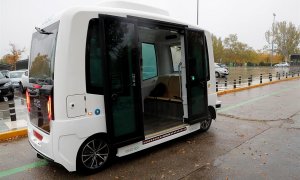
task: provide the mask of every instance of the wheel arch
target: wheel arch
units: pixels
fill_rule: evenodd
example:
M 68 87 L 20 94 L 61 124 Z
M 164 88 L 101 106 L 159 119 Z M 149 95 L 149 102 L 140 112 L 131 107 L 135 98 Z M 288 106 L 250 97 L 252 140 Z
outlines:
M 96 133 L 90 136 L 83 141 L 79 147 L 79 148 L 76 154 L 76 172 L 78 169 L 78 162 L 79 154 L 81 150 L 82 149 L 84 144 L 88 141 L 94 138 L 102 138 L 107 141 L 108 141 L 108 137 L 107 133 L 106 133 L 100 132 L 102 133 Z
M 216 119 L 216 111 L 214 107 L 212 106 L 208 106 L 208 109 L 212 119 Z

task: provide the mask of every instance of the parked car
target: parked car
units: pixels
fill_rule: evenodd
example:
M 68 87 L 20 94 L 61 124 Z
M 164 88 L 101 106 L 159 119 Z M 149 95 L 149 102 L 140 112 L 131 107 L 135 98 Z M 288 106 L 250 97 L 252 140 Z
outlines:
M 13 88 L 19 88 L 22 76 L 23 75 L 25 71 L 23 70 L 20 70 L 16 71 L 11 71 L 8 73 L 8 77 L 9 77 L 12 83 Z
M 4 75 L 2 76 L 8 77 L 9 70 L 2 70 L 0 72 Z
M 215 75 L 217 78 L 222 77 L 227 77 L 225 76 L 229 75 L 229 71 L 227 69 L 220 66 L 216 63 L 215 64 Z
M 21 80 L 19 88 L 22 93 L 24 93 L 29 85 L 29 83 L 28 70 L 26 70 L 23 74 L 21 78 Z
M 284 63 L 275 64 L 274 67 L 289 67 L 290 66 L 289 63 L 286 62 Z
M 228 70 L 228 68 L 225 64 L 219 63 L 215 63 L 218 65 L 223 68 L 224 68 Z
M 0 96 L 2 100 L 5 96 L 6 97 L 10 100 L 12 100 L 14 97 L 14 91 L 11 80 L 10 79 L 5 77 L 1 72 L 0 75 Z

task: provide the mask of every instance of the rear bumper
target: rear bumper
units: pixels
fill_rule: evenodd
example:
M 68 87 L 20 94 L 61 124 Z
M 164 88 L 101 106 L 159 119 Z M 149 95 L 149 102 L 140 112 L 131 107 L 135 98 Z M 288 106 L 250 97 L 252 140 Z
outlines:
M 52 161 L 54 160 L 52 150 L 52 142 L 51 135 L 49 134 L 47 134 L 38 129 L 29 122 L 28 123 L 28 140 L 30 144 L 37 153 L 41 155 L 47 159 Z M 44 139 L 40 140 L 36 137 L 35 136 L 33 131 L 34 131 L 41 135 L 43 138 Z

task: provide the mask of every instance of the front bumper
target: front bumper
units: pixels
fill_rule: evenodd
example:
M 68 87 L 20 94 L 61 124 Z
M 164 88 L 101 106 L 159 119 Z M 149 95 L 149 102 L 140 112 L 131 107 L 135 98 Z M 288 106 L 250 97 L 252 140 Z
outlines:
M 14 94 L 14 90 L 12 86 L 4 87 L 5 86 L 1 87 L 0 88 L 0 97 L 2 97 L 13 96 Z

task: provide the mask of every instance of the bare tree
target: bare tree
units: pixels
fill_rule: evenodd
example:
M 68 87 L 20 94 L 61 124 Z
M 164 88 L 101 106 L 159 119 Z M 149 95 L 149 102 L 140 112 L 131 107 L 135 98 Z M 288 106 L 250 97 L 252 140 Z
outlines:
M 274 43 L 276 46 L 276 52 L 283 56 L 284 56 L 286 62 L 291 54 L 299 52 L 300 38 L 300 29 L 296 27 L 293 23 L 284 21 L 283 22 L 279 22 L 275 24 L 274 29 L 274 34 L 272 30 L 272 29 L 267 31 L 265 34 L 265 37 L 268 44 L 272 44 L 272 38 L 274 38 Z

